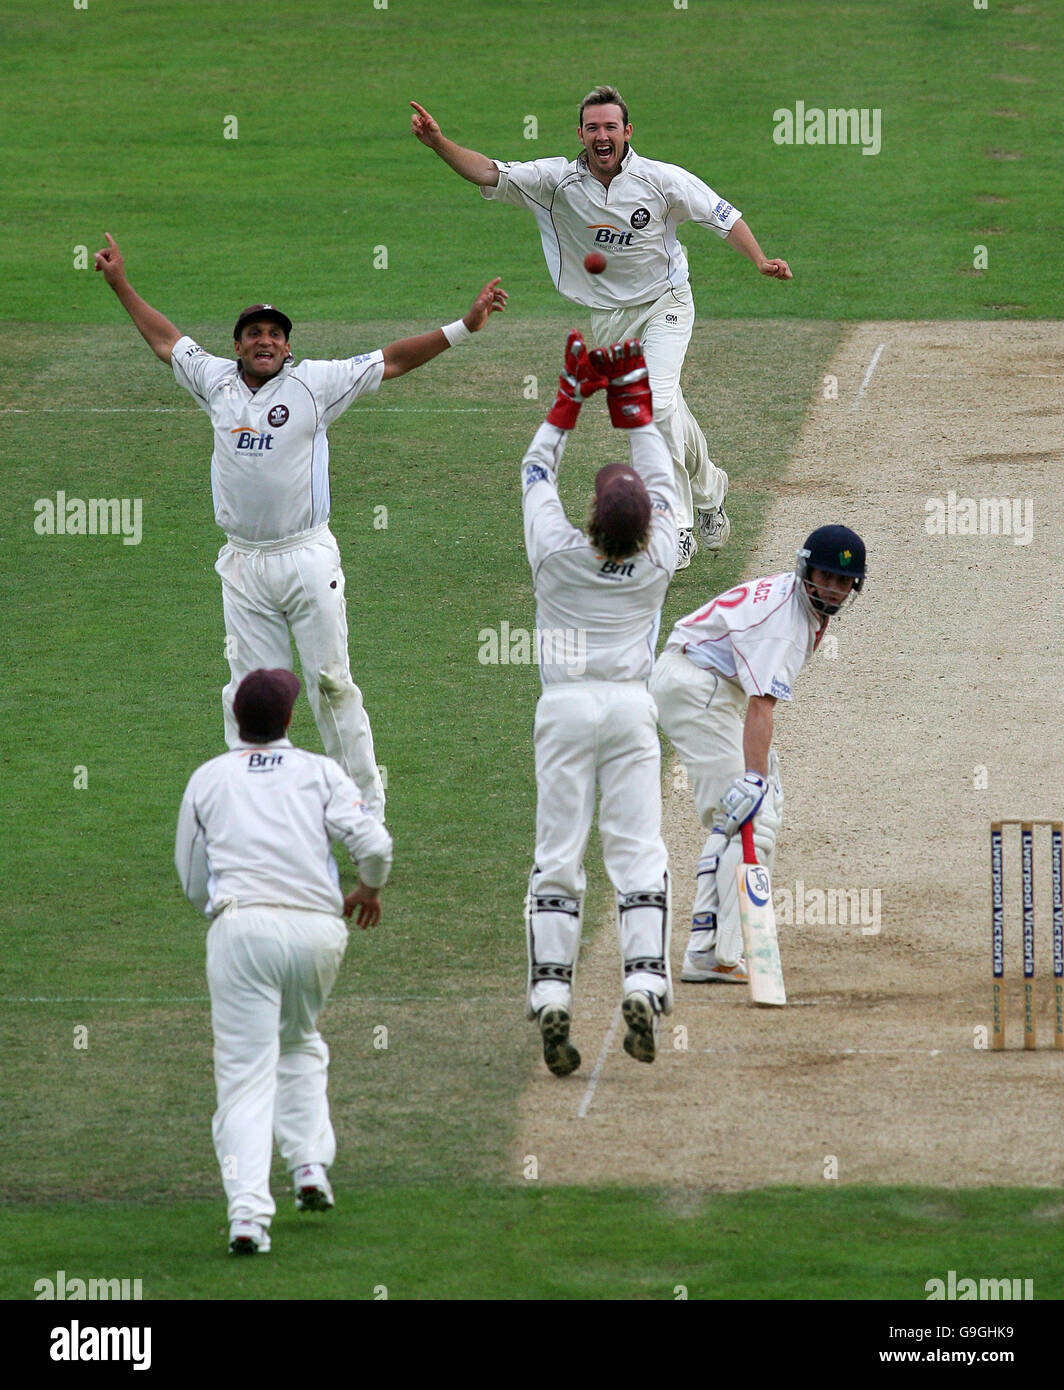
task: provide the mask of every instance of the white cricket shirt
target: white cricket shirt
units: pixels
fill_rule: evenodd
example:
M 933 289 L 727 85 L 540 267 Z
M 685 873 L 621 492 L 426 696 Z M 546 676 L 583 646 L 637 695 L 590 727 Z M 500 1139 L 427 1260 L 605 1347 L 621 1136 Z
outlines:
M 611 310 L 656 300 L 669 289 L 682 287 L 689 282 L 687 257 L 675 231 L 680 224 L 691 220 L 725 237 L 742 214 L 695 176 L 679 166 L 643 158 L 629 148 L 607 189 L 590 173 L 584 152 L 573 162 L 560 157 L 523 162 L 494 161 L 500 173 L 497 187 L 481 186 L 482 196 L 530 209 L 535 215 L 548 268 L 557 289 L 573 302 L 598 310 Z M 591 251 L 600 251 L 607 259 L 607 268 L 597 276 L 584 269 L 584 257 Z
M 756 579 L 739 585 L 677 621 L 664 648 L 681 652 L 697 666 L 716 671 L 739 684 L 747 695 L 767 695 L 791 701 L 794 680 L 815 650 L 826 628 L 808 614 L 799 599 L 797 576 L 792 572 Z
M 677 561 L 674 469 L 669 450 L 655 424 L 627 431 L 631 465 L 646 485 L 651 501 L 651 538 L 647 549 L 624 561 L 609 561 L 594 549 L 586 535 L 568 521 L 557 491 L 557 473 L 569 433 L 544 422 L 537 432 L 522 462 L 524 530 L 536 601 L 536 638 L 542 684 L 581 680 L 647 680 L 652 672 L 662 604 Z
M 207 354 L 191 337 L 183 336 L 173 348 L 171 362 L 175 377 L 209 416 L 215 431 L 211 475 L 216 522 L 229 535 L 254 543 L 281 541 L 327 523 L 330 510 L 329 450 L 326 430 L 360 395 L 377 391 L 383 379 L 384 361 L 381 350 L 348 359 L 291 362 L 254 393 L 244 380 L 235 361 Z
M 382 824 L 368 811 L 356 785 L 332 759 L 294 747 L 286 737 L 263 745 L 241 745 L 200 766 L 190 778 L 180 807 L 174 860 L 185 895 L 210 917 L 230 906 L 265 905 L 324 911 L 340 916 L 343 904 L 338 870 L 330 845 L 342 841 L 356 862 L 361 880 L 369 887 L 380 887 L 387 879 L 392 859 L 392 839 Z

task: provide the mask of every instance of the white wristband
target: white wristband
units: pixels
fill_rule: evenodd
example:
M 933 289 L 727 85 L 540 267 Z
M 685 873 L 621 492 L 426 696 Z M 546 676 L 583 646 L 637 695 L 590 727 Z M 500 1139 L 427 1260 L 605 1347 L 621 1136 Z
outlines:
M 454 346 L 462 343 L 473 337 L 470 329 L 465 325 L 464 320 L 460 319 L 452 323 L 442 326 L 442 330 L 450 346 Z

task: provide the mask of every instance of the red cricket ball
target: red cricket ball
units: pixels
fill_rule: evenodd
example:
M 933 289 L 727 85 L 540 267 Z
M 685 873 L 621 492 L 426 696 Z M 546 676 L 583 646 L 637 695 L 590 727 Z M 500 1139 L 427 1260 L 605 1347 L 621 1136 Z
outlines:
M 600 274 L 606 269 L 607 261 L 604 255 L 598 252 L 592 251 L 584 258 L 584 266 L 587 271 L 592 274 Z

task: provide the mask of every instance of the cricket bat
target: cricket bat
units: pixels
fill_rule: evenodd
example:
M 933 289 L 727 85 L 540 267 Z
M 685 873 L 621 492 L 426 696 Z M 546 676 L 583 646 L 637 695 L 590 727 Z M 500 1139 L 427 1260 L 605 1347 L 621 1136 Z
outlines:
M 752 822 L 748 821 L 741 828 L 743 859 L 737 870 L 739 905 L 744 947 L 752 1004 L 765 1007 L 784 1006 L 786 999 L 773 905 L 770 876 L 766 868 L 757 863 Z

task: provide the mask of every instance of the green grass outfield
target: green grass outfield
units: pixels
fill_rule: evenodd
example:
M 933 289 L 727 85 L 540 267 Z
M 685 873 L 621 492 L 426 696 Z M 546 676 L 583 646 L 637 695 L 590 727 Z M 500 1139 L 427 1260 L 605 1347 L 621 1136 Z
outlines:
M 1036 1297 L 1059 1297 L 1060 1192 L 901 1193 L 844 1188 L 685 1198 L 621 1191 L 527 1190 L 510 1158 L 515 1102 L 539 1055 L 521 1006 L 525 970 L 521 912 L 534 821 L 531 722 L 539 681 L 533 668 L 479 663 L 481 631 L 534 625 L 518 505 L 517 462 L 546 406 L 566 328 L 582 319 L 551 292 L 531 218 L 481 200 L 408 135 L 407 97 L 421 99 L 455 137 L 502 158 L 572 151 L 575 100 L 596 81 L 615 80 L 632 104 L 638 150 L 692 167 L 744 210 L 766 251 L 792 261 L 794 283 L 767 282 L 713 237 L 686 228 L 699 318 L 684 388 L 732 482 L 733 537 L 723 559 L 677 576 L 662 626 L 740 577 L 845 319 L 1058 315 L 1059 293 L 1042 267 L 1061 226 L 1056 63 L 1064 17 L 1049 1 L 977 12 L 957 0 L 896 4 L 630 2 L 621 26 L 550 3 L 350 3 L 252 4 L 91 0 L 87 10 L 11 0 L 5 9 L 0 358 L 5 734 L 0 783 L 9 833 L 0 879 L 0 1246 L 0 1295 L 22 1299 L 55 1271 L 144 1278 L 147 1297 L 369 1297 L 380 1282 L 396 1297 L 669 1297 L 680 1282 L 695 1296 L 779 1298 L 922 1298 L 924 1281 L 949 1271 L 1035 1278 Z M 135 287 L 212 351 L 224 353 L 236 310 L 264 296 L 294 315 L 296 355 L 345 355 L 458 316 L 488 275 L 504 274 L 512 307 L 476 340 L 354 409 L 332 430 L 334 525 L 346 564 L 353 664 L 373 719 L 398 854 L 381 930 L 354 939 L 322 1028 L 333 1052 L 331 1093 L 341 1147 L 334 1173 L 343 1204 L 328 1222 L 298 1224 L 283 1203 L 272 1262 L 236 1269 L 221 1255 L 223 1206 L 209 1132 L 212 1093 L 201 923 L 179 897 L 170 855 L 178 799 L 190 771 L 221 748 L 222 627 L 208 477 L 209 425 L 137 336 L 100 276 L 74 267 L 77 246 L 97 247 L 105 227 L 120 239 Z M 772 110 L 804 103 L 882 109 L 883 152 L 774 145 Z M 141 499 L 143 541 L 36 535 L 35 502 L 59 493 Z M 572 444 L 562 482 L 575 516 L 615 440 L 593 402 Z M 555 32 L 549 87 L 527 55 L 527 34 Z M 632 1218 L 647 1223 L 656 1250 L 624 1237 Z M 320 747 L 304 704 L 293 733 Z M 663 67 L 666 27 L 675 26 L 675 70 Z M 974 244 L 989 246 L 987 270 L 972 272 Z M 606 901 L 598 871 L 586 919 Z M 539 141 L 521 138 L 526 115 L 539 118 Z M 388 246 L 389 269 L 371 269 L 376 245 Z M 222 139 L 226 116 L 239 117 L 239 139 Z
M 691 168 L 744 212 L 767 253 L 787 257 L 796 272 L 791 284 L 761 283 L 747 262 L 695 227 L 684 230 L 700 310 L 726 317 L 914 318 L 1058 315 L 1060 294 L 1044 263 L 1064 224 L 1058 164 L 1060 55 L 1064 13 L 1049 0 L 1021 5 L 992 0 L 984 13 L 965 0 L 693 0 L 680 12 L 667 0 L 627 0 L 619 12 L 581 14 L 555 0 L 398 0 L 379 10 L 368 0 L 279 0 L 268 12 L 247 0 L 92 0 L 87 9 L 12 0 L 5 5 L 5 192 L 0 243 L 0 319 L 113 322 L 116 314 L 89 271 L 73 271 L 74 246 L 97 247 L 106 227 L 128 250 L 135 282 L 194 322 L 219 317 L 261 296 L 284 301 L 295 320 L 423 315 L 470 280 L 505 273 L 520 314 L 552 314 L 556 306 L 530 215 L 490 206 L 409 134 L 409 98 L 423 102 L 456 141 L 507 160 L 576 153 L 576 104 L 596 82 L 612 80 L 626 96 L 640 153 Z M 773 112 L 803 106 L 881 111 L 882 149 L 872 157 L 851 146 L 776 145 Z M 988 269 L 974 271 L 974 246 L 988 247 Z M 388 247 L 389 270 L 372 269 L 378 245 Z M 528 50 L 529 34 L 541 35 L 550 52 Z M 228 116 L 237 118 L 236 139 L 224 139 Z M 530 116 L 538 121 L 536 140 L 523 136 Z
M 417 1190 L 379 1187 L 342 1192 L 336 1209 L 324 1217 L 300 1216 L 286 1201 L 274 1221 L 270 1256 L 236 1262 L 225 1253 L 225 1212 L 213 1201 L 183 1202 L 171 1210 L 155 1205 L 73 1203 L 35 1208 L 33 1222 L 0 1213 L 5 1264 L 0 1291 L 5 1297 L 32 1297 L 35 1280 L 81 1277 L 141 1278 L 143 1299 L 400 1299 L 661 1300 L 880 1300 L 898 1302 L 927 1298 L 929 1279 L 982 1277 L 1031 1279 L 1036 1301 L 1064 1298 L 1059 1250 L 1064 1214 L 1058 1197 L 1038 1189 L 994 1189 L 946 1194 L 925 1188 L 777 1189 L 728 1195 L 656 1190 L 428 1185 Z M 86 1318 L 101 1309 L 81 1303 Z

